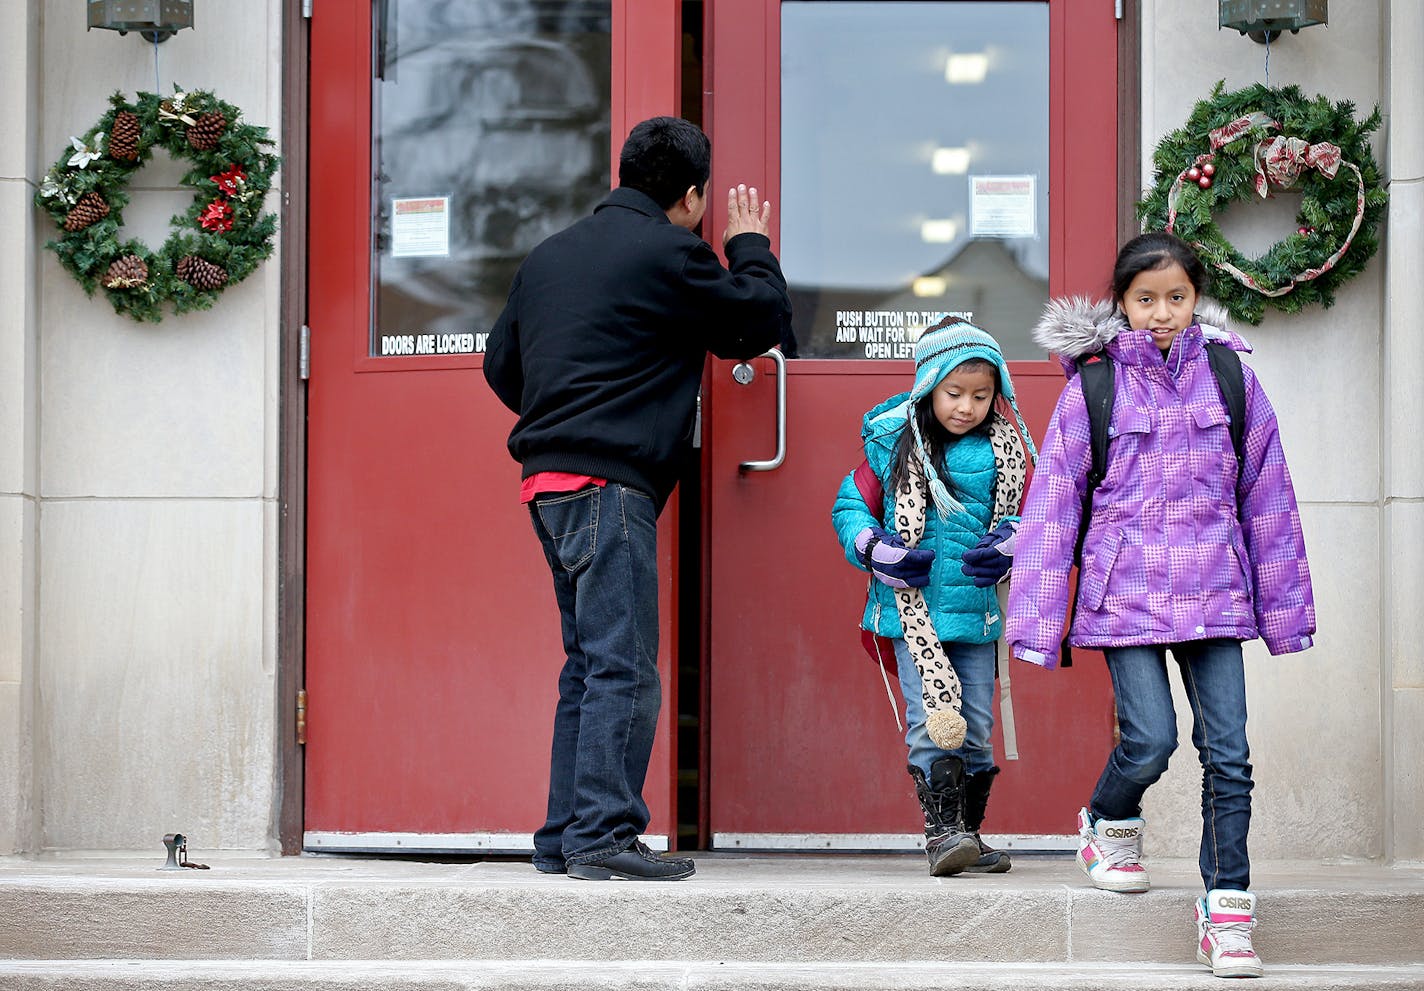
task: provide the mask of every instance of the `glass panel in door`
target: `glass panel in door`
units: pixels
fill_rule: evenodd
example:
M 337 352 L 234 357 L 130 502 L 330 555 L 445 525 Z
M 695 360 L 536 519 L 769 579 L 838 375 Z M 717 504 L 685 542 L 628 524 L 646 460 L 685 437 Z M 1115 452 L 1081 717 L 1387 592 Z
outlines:
M 801 357 L 881 359 L 909 358 L 919 330 L 948 311 L 962 314 L 995 334 L 1010 359 L 1041 356 L 1028 335 L 1048 295 L 1049 8 L 1047 3 L 786 2 L 781 16 L 782 260 L 792 291 Z
M 533 245 L 591 212 L 609 190 L 609 127 L 611 64 L 611 0 L 382 0 L 373 6 L 374 67 L 373 120 L 374 310 L 369 354 L 376 357 L 483 352 L 483 336 L 502 308 L 515 271 Z

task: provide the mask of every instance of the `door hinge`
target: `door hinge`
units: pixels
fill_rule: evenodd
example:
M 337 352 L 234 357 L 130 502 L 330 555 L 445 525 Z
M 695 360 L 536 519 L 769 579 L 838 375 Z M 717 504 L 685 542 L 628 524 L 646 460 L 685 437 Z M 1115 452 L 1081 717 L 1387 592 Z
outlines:
M 1126 0 L 1115 0 L 1115 17 L 1118 21 L 1124 19 L 1125 13 L 1124 4 Z
M 310 376 L 310 329 L 308 325 L 303 324 L 300 329 L 299 346 L 299 376 L 301 380 L 308 380 Z
M 302 17 L 309 19 L 312 17 L 313 9 L 313 0 L 302 0 Z
M 304 745 L 308 742 L 306 736 L 308 703 L 307 700 L 307 692 L 303 689 L 297 692 L 295 725 L 298 745 Z

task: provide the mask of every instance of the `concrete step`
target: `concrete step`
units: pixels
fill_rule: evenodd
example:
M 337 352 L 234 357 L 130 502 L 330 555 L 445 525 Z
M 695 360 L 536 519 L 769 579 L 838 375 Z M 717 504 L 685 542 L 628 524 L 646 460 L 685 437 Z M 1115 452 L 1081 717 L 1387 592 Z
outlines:
M 701 856 L 695 878 L 676 883 L 584 882 L 536 873 L 526 862 L 435 863 L 346 857 L 307 857 L 266 860 L 207 858 L 212 870 L 157 872 L 154 861 L 0 861 L 0 960 L 376 961 L 770 961 L 780 965 L 935 961 L 1067 965 L 1142 963 L 1194 969 L 1192 905 L 1201 888 L 1194 863 L 1149 861 L 1154 888 L 1144 895 L 1119 895 L 1092 889 L 1069 859 L 1018 857 L 1010 874 L 930 878 L 920 857 L 892 856 Z M 1255 945 L 1270 964 L 1313 967 L 1422 965 L 1424 955 L 1424 868 L 1270 863 L 1256 866 L 1259 918 Z
M 286 961 L 0 961 L 0 987 L 8 991 L 348 991 L 379 988 L 383 991 L 699 991 L 980 991 L 1173 991 L 1223 987 L 1204 968 L 1160 965 L 1061 964 L 961 964 L 921 961 L 890 963 L 782 963 L 537 961 L 290 962 Z M 1418 989 L 1424 986 L 1424 964 L 1411 967 L 1346 966 L 1315 967 L 1269 966 L 1265 978 L 1249 983 L 1250 990 L 1354 991 L 1358 989 Z

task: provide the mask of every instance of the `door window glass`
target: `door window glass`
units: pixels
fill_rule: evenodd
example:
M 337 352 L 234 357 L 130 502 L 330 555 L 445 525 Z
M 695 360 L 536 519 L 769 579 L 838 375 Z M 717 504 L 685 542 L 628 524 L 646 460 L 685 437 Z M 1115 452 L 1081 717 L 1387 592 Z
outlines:
M 1009 358 L 1039 358 L 1029 334 L 1048 296 L 1049 8 L 1042 2 L 843 2 L 786 0 L 782 8 L 781 260 L 792 291 L 796 335 L 801 357 L 912 358 L 913 343 L 925 326 L 949 312 L 962 313 L 995 335 Z
M 503 306 L 516 268 L 536 243 L 591 211 L 610 188 L 611 0 L 376 0 L 374 11 L 373 150 L 374 284 L 370 352 L 374 357 L 483 352 L 484 336 Z

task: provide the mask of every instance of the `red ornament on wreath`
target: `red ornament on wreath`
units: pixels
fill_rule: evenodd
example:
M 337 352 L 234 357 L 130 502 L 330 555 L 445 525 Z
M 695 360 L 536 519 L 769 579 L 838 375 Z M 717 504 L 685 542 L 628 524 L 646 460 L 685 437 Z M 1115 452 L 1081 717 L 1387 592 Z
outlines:
M 210 181 L 214 182 L 223 193 L 230 195 L 236 194 L 246 179 L 246 175 L 240 167 L 233 165 L 226 171 L 210 177 Z
M 212 202 L 200 218 L 200 224 L 204 230 L 228 231 L 232 230 L 234 219 L 233 210 L 226 199 L 217 199 Z

